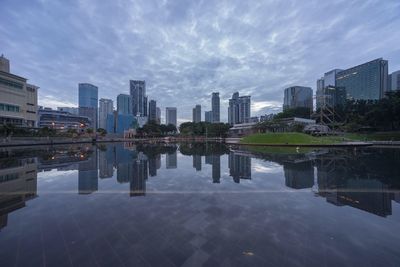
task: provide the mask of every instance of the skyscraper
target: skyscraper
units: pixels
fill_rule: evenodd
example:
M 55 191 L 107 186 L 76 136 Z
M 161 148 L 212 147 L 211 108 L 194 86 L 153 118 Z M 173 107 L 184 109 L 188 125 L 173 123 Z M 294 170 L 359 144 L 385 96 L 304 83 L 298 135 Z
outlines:
M 284 91 L 284 99 L 283 110 L 301 107 L 309 108 L 311 110 L 313 109 L 312 90 L 310 87 L 297 86 L 293 86 L 293 87 L 286 88 Z
M 161 109 L 158 107 L 156 107 L 156 119 L 158 124 L 161 124 Z
M 353 99 L 357 100 L 361 99 L 366 100 L 376 100 L 380 99 L 384 96 L 387 91 L 388 87 L 388 61 L 381 58 L 341 71 L 336 74 L 336 86 L 344 87 L 346 91 L 348 99 Z
M 201 122 L 201 105 L 196 105 L 194 109 L 193 107 L 192 117 L 193 115 L 193 122 L 196 123 Z
M 148 114 L 149 120 L 157 122 L 157 112 L 156 101 L 154 100 L 150 100 L 149 103 L 149 110 Z
M 229 100 L 228 115 L 228 123 L 232 125 L 235 124 L 245 123 L 251 116 L 251 103 L 250 96 L 242 96 L 240 97 L 238 92 L 236 92 L 232 95 L 232 99 Z
M 212 95 L 212 122 L 215 123 L 219 123 L 220 121 L 220 103 L 219 92 L 213 92 Z
M 78 85 L 79 91 L 79 115 L 88 117 L 91 119 L 92 127 L 95 131 L 97 129 L 98 107 L 98 87 L 88 83 L 81 83 Z
M 209 122 L 211 123 L 213 118 L 212 113 L 212 111 L 205 111 L 205 122 Z
M 343 87 L 337 87 L 336 82 L 336 77 L 338 73 L 342 71 L 341 69 L 333 69 L 332 71 L 326 72 L 322 78 L 317 80 L 316 101 L 316 108 L 317 110 L 322 107 L 326 107 L 326 105 L 333 107 L 344 103 L 346 99 L 345 90 Z
M 130 92 L 132 108 L 132 112 L 134 116 L 138 116 L 142 117 L 147 116 L 147 103 L 146 90 L 146 86 L 145 81 L 135 80 L 130 80 Z
M 177 126 L 177 108 L 175 107 L 166 107 L 166 124 L 172 124 L 176 126 Z
M 390 85 L 388 91 L 390 90 L 393 91 L 400 90 L 400 70 L 394 72 L 389 75 L 390 77 L 388 82 Z
M 131 112 L 132 110 L 131 96 L 126 94 L 119 94 L 117 97 L 117 112 L 120 114 L 134 114 Z
M 113 113 L 113 102 L 111 99 L 107 99 L 101 98 L 99 101 L 99 128 L 106 129 L 107 115 Z

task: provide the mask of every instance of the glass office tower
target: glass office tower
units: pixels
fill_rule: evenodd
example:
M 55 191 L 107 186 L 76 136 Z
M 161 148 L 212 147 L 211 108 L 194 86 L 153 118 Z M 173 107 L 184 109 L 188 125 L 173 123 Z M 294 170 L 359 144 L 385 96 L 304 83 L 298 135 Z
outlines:
M 85 116 L 90 118 L 92 122 L 92 127 L 95 131 L 97 129 L 98 113 L 98 87 L 88 83 L 81 83 L 77 86 L 79 86 L 79 115 L 81 116 Z
M 336 74 L 336 86 L 345 88 L 347 94 L 347 98 L 356 100 L 360 99 L 367 100 L 377 100 L 382 98 L 385 94 L 388 89 L 387 82 L 388 84 L 388 61 L 381 58 L 374 60 L 342 71 Z

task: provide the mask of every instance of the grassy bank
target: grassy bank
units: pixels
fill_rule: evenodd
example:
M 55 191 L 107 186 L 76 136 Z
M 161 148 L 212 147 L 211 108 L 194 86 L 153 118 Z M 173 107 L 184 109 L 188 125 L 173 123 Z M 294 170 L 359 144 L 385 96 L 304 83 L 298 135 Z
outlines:
M 340 143 L 344 141 L 351 141 L 349 139 L 337 136 L 329 136 L 315 137 L 307 134 L 299 133 L 265 133 L 261 134 L 256 134 L 244 137 L 241 141 L 241 143 L 250 144 L 287 144 L 291 145 L 296 144 L 302 144 L 307 145 L 305 144 L 313 145 L 324 144 L 324 145 Z

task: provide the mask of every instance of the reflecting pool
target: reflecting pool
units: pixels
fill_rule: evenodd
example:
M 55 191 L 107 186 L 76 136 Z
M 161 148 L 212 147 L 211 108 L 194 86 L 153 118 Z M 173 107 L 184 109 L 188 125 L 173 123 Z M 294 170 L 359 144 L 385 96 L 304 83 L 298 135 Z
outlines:
M 222 144 L 197 144 L 137 145 L 128 143 L 93 145 L 83 145 L 9 149 L 0 149 L 0 266 L 400 266 L 400 149 L 390 148 L 335 149 L 317 149 L 299 150 L 229 147 Z

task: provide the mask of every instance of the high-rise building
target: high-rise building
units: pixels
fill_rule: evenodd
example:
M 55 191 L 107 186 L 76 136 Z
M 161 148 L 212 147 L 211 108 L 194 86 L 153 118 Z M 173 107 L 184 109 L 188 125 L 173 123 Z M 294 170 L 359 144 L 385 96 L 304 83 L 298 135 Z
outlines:
M 192 112 L 193 122 L 196 123 L 201 122 L 201 105 L 196 105 Z
M 113 101 L 111 99 L 107 99 L 101 98 L 99 101 L 99 128 L 106 129 L 107 116 L 108 114 L 112 114 L 114 109 L 113 105 Z
M 357 100 L 361 99 L 368 100 L 376 100 L 380 99 L 384 96 L 388 89 L 388 61 L 381 58 L 341 71 L 336 74 L 336 86 L 345 88 L 348 99 L 353 99 Z
M 390 76 L 388 80 L 388 91 L 395 91 L 400 90 L 400 70 L 394 72 L 389 75 Z
M 148 113 L 149 121 L 153 121 L 157 122 L 157 110 L 156 101 L 154 100 L 150 100 L 149 103 L 149 109 Z
M 119 114 L 119 113 L 115 111 L 112 113 L 107 115 L 106 126 L 105 130 L 106 129 L 107 133 L 111 133 L 122 134 L 127 130 L 136 128 L 137 123 L 138 125 L 137 118 L 138 117 L 135 117 L 131 114 Z
M 145 81 L 135 80 L 130 80 L 130 92 L 132 108 L 132 112 L 134 116 L 138 116 L 142 117 L 147 116 L 147 103 L 146 90 L 146 86 Z
M 249 119 L 251 116 L 251 103 L 250 96 L 242 96 L 240 97 L 238 92 L 236 92 L 232 95 L 232 99 L 229 100 L 228 115 L 228 123 L 232 125 L 235 124 L 246 123 Z
M 10 65 L 9 60 L 2 55 L 0 58 L 0 124 L 12 124 L 16 126 L 33 127 L 37 127 L 38 93 L 39 87 L 27 83 L 27 79 L 10 73 Z
M 79 91 L 79 115 L 81 116 L 85 116 L 90 118 L 92 122 L 92 127 L 95 131 L 97 129 L 98 113 L 98 87 L 88 83 L 81 83 L 78 85 Z
M 219 123 L 220 121 L 220 101 L 219 92 L 213 92 L 212 95 L 212 122 L 215 123 Z
M 328 104 L 332 104 L 336 105 L 336 101 L 332 98 L 336 98 L 337 93 L 339 98 L 342 97 L 342 93 L 346 91 L 342 88 L 338 87 L 336 91 L 336 77 L 339 72 L 343 70 L 339 69 L 333 69 L 332 71 L 326 72 L 322 78 L 317 80 L 316 101 L 316 108 L 317 110 L 322 107 L 328 102 Z M 345 100 L 344 98 L 343 102 L 343 104 Z M 332 95 L 334 94 L 335 96 Z
M 209 122 L 211 123 L 213 118 L 212 113 L 212 111 L 205 111 L 205 122 Z
M 158 124 L 161 124 L 161 109 L 158 107 L 156 107 L 156 120 Z
M 284 91 L 284 99 L 283 110 L 301 107 L 309 108 L 311 111 L 313 108 L 312 89 L 309 87 L 298 86 L 295 86 L 287 88 Z
M 120 114 L 133 114 L 132 111 L 131 96 L 126 94 L 119 94 L 117 97 L 117 112 Z
M 172 124 L 176 126 L 177 126 L 177 108 L 175 107 L 166 107 L 166 124 Z

